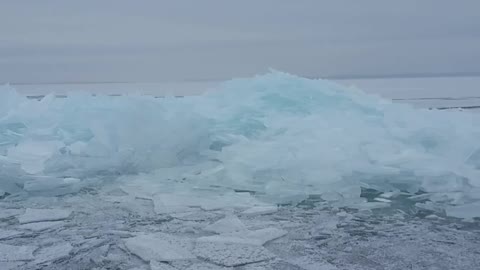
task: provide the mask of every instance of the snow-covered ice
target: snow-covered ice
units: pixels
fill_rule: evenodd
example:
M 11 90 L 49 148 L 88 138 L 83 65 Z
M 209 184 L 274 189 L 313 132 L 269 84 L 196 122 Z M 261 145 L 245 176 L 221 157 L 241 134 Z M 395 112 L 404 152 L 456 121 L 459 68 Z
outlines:
M 66 221 L 56 221 L 51 230 L 35 231 L 24 226 L 41 225 L 53 222 L 38 222 L 19 225 L 15 219 L 0 220 L 1 229 L 25 233 L 0 240 L 3 245 L 8 245 L 5 251 L 20 247 L 31 251 L 32 255 L 24 254 L 21 269 L 37 269 L 45 265 L 50 269 L 92 269 L 111 268 L 148 270 L 149 266 L 161 261 L 161 267 L 171 266 L 175 269 L 195 269 L 195 265 L 208 265 L 214 270 L 236 266 L 239 270 L 252 269 L 314 269 L 321 266 L 326 269 L 403 269 L 411 265 L 423 265 L 417 269 L 430 269 L 437 266 L 449 269 L 474 269 L 480 262 L 477 255 L 480 245 L 480 224 L 475 220 L 465 222 L 449 218 L 443 212 L 435 213 L 436 219 L 427 218 L 432 213 L 415 207 L 415 203 L 404 209 L 387 208 L 371 209 L 367 211 L 350 208 L 337 209 L 326 202 L 312 201 L 313 206 L 282 206 L 274 213 L 267 215 L 240 215 L 246 208 L 213 210 L 207 211 L 197 207 L 194 212 L 183 215 L 159 215 L 153 212 L 153 203 L 133 206 L 104 200 L 95 191 L 61 196 L 56 200 L 33 200 L 38 204 L 68 205 L 76 212 Z M 30 205 L 28 201 L 10 201 L 9 206 L 21 208 Z M 396 205 L 402 196 L 392 199 L 392 204 Z M 211 231 L 204 229 L 218 223 Z M 230 232 L 228 223 L 233 225 Z M 61 252 L 55 250 L 63 247 Z

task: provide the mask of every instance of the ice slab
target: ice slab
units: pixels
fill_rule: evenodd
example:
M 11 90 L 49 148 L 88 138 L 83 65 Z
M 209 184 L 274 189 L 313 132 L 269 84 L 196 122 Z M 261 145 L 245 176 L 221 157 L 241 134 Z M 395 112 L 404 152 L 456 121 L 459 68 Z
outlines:
M 158 194 L 153 197 L 156 214 L 167 214 L 174 213 L 189 212 L 193 210 L 192 208 L 199 208 L 207 211 L 216 210 L 224 208 L 247 207 L 259 204 L 259 202 L 249 195 L 234 193 L 228 193 L 224 195 L 204 194 L 191 193 L 189 194 L 176 194 L 171 193 L 167 194 Z
M 214 264 L 206 263 L 196 263 L 186 268 L 185 270 L 230 270 L 233 268 L 229 268 L 220 266 Z
M 196 258 L 191 251 L 193 244 L 190 240 L 162 233 L 157 233 L 155 234 L 151 234 L 141 235 L 131 238 L 125 240 L 125 244 L 129 251 L 136 255 L 145 261 L 149 262 L 153 260 L 160 261 L 170 261 L 192 259 Z
M 246 210 L 241 213 L 242 215 L 251 216 L 269 214 L 274 213 L 278 211 L 278 207 L 276 206 L 256 206 Z
M 11 230 L 8 230 L 0 229 L 0 240 L 12 238 L 19 236 L 20 236 L 25 233 L 23 232 Z
M 13 217 L 18 216 L 25 213 L 25 209 L 0 209 L 0 219 L 7 219 Z
M 238 217 L 233 215 L 229 215 L 224 218 L 217 221 L 209 225 L 202 229 L 205 231 L 213 232 L 219 234 L 228 233 L 247 230 L 246 229 L 246 227 Z
M 152 260 L 151 262 L 150 260 L 150 269 L 153 270 L 178 270 L 178 269 L 166 263 L 156 261 Z
M 71 215 L 72 211 L 68 210 L 56 209 L 37 209 L 27 208 L 24 214 L 18 217 L 20 224 L 32 223 L 36 222 L 49 221 L 57 221 L 66 219 Z
M 24 190 L 30 193 L 38 195 L 61 195 L 65 194 L 78 192 L 81 187 L 81 180 L 77 178 L 68 178 L 46 177 L 37 177 L 24 183 Z
M 224 243 L 202 242 L 197 242 L 194 251 L 197 256 L 206 260 L 222 266 L 231 267 L 243 265 L 251 263 L 259 262 L 271 259 L 276 256 L 263 247 L 259 246 L 246 245 L 235 243 Z
M 228 243 L 262 246 L 267 242 L 274 240 L 283 236 L 287 234 L 286 231 L 274 228 L 266 228 L 253 231 L 244 231 L 228 233 L 210 236 L 206 236 L 198 238 L 196 242 Z
M 34 246 L 19 246 L 3 244 L 0 244 L 0 262 L 17 261 L 27 261 L 35 259 L 34 255 L 33 257 L 33 252 L 38 248 Z
M 472 219 L 478 217 L 480 218 L 480 202 L 474 202 L 476 203 L 472 203 L 463 205 L 448 207 L 446 209 L 446 213 L 448 216 L 466 219 Z
M 359 210 L 369 210 L 381 208 L 385 208 L 390 206 L 391 204 L 387 202 L 362 202 L 364 203 L 359 203 L 351 205 L 348 206 Z
M 303 257 L 299 257 L 288 260 L 288 262 L 289 262 L 300 267 L 305 270 L 338 270 L 338 268 L 334 265 L 322 260 L 316 256 L 301 256 Z
M 188 201 L 189 197 L 185 196 L 179 196 L 171 194 L 161 194 L 153 197 L 154 205 L 154 211 L 158 214 L 162 214 L 179 213 L 188 212 L 192 211 L 191 207 L 199 205 L 197 203 L 193 203 Z
M 35 254 L 35 263 L 40 264 L 57 260 L 68 257 L 73 248 L 70 243 L 64 242 L 66 243 L 57 243 L 53 245 L 47 247 L 43 247 L 38 250 Z
M 5 270 L 14 270 L 23 269 L 21 268 L 25 263 L 26 262 L 18 261 L 14 261 L 4 262 L 0 261 L 0 269 Z
M 66 223 L 63 221 L 49 221 L 51 222 L 46 221 L 48 222 L 36 222 L 24 224 L 18 226 L 19 229 L 32 231 L 37 232 L 43 231 L 48 229 L 60 227 L 64 225 Z

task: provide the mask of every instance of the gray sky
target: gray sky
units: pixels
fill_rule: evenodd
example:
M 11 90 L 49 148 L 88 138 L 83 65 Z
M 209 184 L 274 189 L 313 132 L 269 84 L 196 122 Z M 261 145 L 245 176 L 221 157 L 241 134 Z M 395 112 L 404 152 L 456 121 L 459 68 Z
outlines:
M 148 82 L 190 80 L 224 79 L 261 73 L 273 68 L 301 75 L 317 77 L 358 75 L 370 76 L 413 73 L 445 73 L 480 72 L 480 0 L 452 0 L 350 0 L 244 0 L 240 1 L 216 0 L 173 0 L 113 1 L 91 0 L 74 1 L 56 0 L 30 1 L 2 0 L 0 4 L 0 83 L 9 82 L 13 83 L 127 81 Z

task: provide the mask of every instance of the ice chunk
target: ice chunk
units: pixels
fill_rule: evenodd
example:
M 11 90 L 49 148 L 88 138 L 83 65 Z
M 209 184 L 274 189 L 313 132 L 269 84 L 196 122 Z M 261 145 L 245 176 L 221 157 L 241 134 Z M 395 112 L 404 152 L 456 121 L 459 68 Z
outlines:
M 267 242 L 281 237 L 287 234 L 286 231 L 274 228 L 266 228 L 253 231 L 242 231 L 238 232 L 226 233 L 218 235 L 199 237 L 196 242 L 202 242 L 225 243 L 230 243 L 262 246 Z
M 390 206 L 390 203 L 386 202 L 365 202 L 363 203 L 358 203 L 353 205 L 349 205 L 349 207 L 350 207 L 361 210 L 369 210 L 388 207 Z
M 379 197 L 378 197 L 374 199 L 376 201 L 386 203 L 391 203 L 392 201 L 388 199 Z
M 24 230 L 28 230 L 36 232 L 43 231 L 49 229 L 63 226 L 66 223 L 63 221 L 52 221 L 50 222 L 38 222 L 23 224 L 18 227 L 20 229 Z
M 242 212 L 243 215 L 251 216 L 269 214 L 274 213 L 278 211 L 278 207 L 276 206 L 255 206 L 257 207 L 253 207 Z
M 36 222 L 49 221 L 57 221 L 66 219 L 71 215 L 72 211 L 68 210 L 56 209 L 37 209 L 27 208 L 24 214 L 18 217 L 20 224 L 32 223 Z
M 390 199 L 390 198 L 394 198 L 402 194 L 400 191 L 390 191 L 392 192 L 387 192 L 380 194 L 380 197 Z
M 125 243 L 130 252 L 136 255 L 145 261 L 149 262 L 153 260 L 162 261 L 170 261 L 190 259 L 194 259 L 195 257 L 191 252 L 193 243 L 187 239 L 185 239 L 162 233 L 157 233 L 155 234 L 151 234 L 141 235 L 131 238 L 125 240 Z
M 12 238 L 25 234 L 23 232 L 10 230 L 6 230 L 0 229 L 0 240 Z
M 47 262 L 54 261 L 64 258 L 68 257 L 73 248 L 70 243 L 65 242 L 59 244 L 57 243 L 53 245 L 46 247 L 39 248 L 41 249 L 35 253 L 35 263 L 39 264 Z
M 459 218 L 468 219 L 472 219 L 478 217 L 480 217 L 480 202 L 474 202 L 476 203 L 472 203 L 463 205 L 448 207 L 446 208 L 446 212 L 447 216 L 455 217 Z
M 64 146 L 63 142 L 55 141 L 38 141 L 28 140 L 8 149 L 8 158 L 9 158 L 21 164 L 21 168 L 26 172 L 32 174 L 39 173 L 44 170 L 44 164 L 54 153 L 58 152 L 60 148 Z
M 37 248 L 38 247 L 32 246 L 18 246 L 3 244 L 0 243 L 0 262 L 17 261 L 26 261 L 33 260 L 34 258 L 33 253 Z
M 69 150 L 71 154 L 76 155 L 84 155 L 88 152 L 86 152 L 88 149 L 88 144 L 85 142 L 81 141 L 77 141 L 68 146 L 68 150 Z
M 38 194 L 47 195 L 61 195 L 65 194 L 78 192 L 81 187 L 81 180 L 76 178 L 67 178 L 45 177 L 35 177 L 37 178 L 24 182 L 24 190 L 30 193 L 40 195 Z
M 259 246 L 246 245 L 233 243 L 222 243 L 202 242 L 198 242 L 195 247 L 195 254 L 199 257 L 220 265 L 228 267 L 232 267 L 252 263 L 259 262 L 271 259 L 276 256 L 263 247 Z
M 244 207 L 252 206 L 259 203 L 249 195 L 242 195 L 235 193 L 227 193 L 222 195 L 187 193 L 181 194 L 167 194 L 158 194 L 153 197 L 155 208 L 155 212 L 158 214 L 166 214 L 192 211 L 192 208 L 200 208 L 207 211 L 225 208 Z
M 216 233 L 218 234 L 235 232 L 239 231 L 243 231 L 246 230 L 246 226 L 235 216 L 233 215 L 229 215 L 224 218 L 219 220 L 216 222 L 205 227 L 203 230 Z
M 154 211 L 158 214 L 162 214 L 179 213 L 192 211 L 191 206 L 199 206 L 195 203 L 189 202 L 190 197 L 186 196 L 180 196 L 172 194 L 160 194 L 153 197 L 154 205 Z

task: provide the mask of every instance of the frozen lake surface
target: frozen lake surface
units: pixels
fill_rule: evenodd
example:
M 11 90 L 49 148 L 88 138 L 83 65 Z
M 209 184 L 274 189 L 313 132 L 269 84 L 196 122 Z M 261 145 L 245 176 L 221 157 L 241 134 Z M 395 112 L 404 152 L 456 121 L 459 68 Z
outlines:
M 385 105 L 362 95 L 338 95 L 319 84 L 322 96 L 301 87 L 317 87 L 317 83 L 271 75 L 253 82 L 255 89 L 243 93 L 196 100 L 209 105 L 198 108 L 185 97 L 180 108 L 171 106 L 176 100 L 165 99 L 166 105 L 135 97 L 135 104 L 124 98 L 109 97 L 98 103 L 90 97 L 78 97 L 78 102 L 47 100 L 42 103 L 26 103 L 29 107 L 16 106 L 9 118 L 3 118 L 0 110 L 0 177 L 4 190 L 0 189 L 0 269 L 175 269 L 179 270 L 228 269 L 244 270 L 265 269 L 321 270 L 342 269 L 476 269 L 480 263 L 480 220 L 473 217 L 479 206 L 477 173 L 476 115 L 451 111 L 435 112 Z M 354 86 L 398 103 L 408 103 L 420 108 L 474 107 L 480 105 L 480 77 L 451 78 L 379 79 L 339 80 L 339 84 Z M 40 96 L 53 91 L 57 96 L 82 91 L 94 94 L 124 95 L 134 92 L 156 96 L 193 96 L 218 87 L 216 82 L 193 82 L 189 83 L 118 83 L 94 84 L 16 85 L 16 89 L 23 95 Z M 199 151 L 204 145 L 195 138 L 204 136 L 204 121 L 208 134 L 220 134 L 210 146 L 225 150 L 207 154 Z M 268 119 L 269 137 L 256 143 L 256 132 L 265 130 L 258 120 Z M 272 85 L 285 88 L 290 95 L 276 96 L 275 89 L 261 92 Z M 182 113 L 191 107 L 198 109 L 207 120 Z M 230 85 L 235 90 L 252 88 L 251 81 Z M 156 114 L 174 108 L 173 122 Z M 173 128 L 169 133 L 147 127 L 156 126 Z M 241 105 L 226 108 L 221 105 L 233 101 Z M 146 161 L 162 166 L 149 170 Z M 274 121 L 278 113 L 278 120 L 292 117 L 288 123 Z M 17 103 L 17 96 L 13 95 L 7 105 Z M 343 173 L 360 169 L 366 169 L 353 175 Z M 298 97 L 289 87 L 299 87 Z M 39 115 L 21 114 L 24 109 Z M 136 114 L 140 105 L 145 114 Z M 87 121 L 77 115 L 90 115 Z M 177 154 L 172 157 L 164 157 L 172 151 Z M 319 103 L 324 107 L 317 116 Z M 24 131 L 32 126 L 34 132 Z M 120 112 L 122 119 L 114 118 Z M 51 117 L 44 122 L 43 115 Z
M 444 108 L 462 106 L 470 107 L 475 106 L 480 106 L 480 77 L 434 77 L 430 78 L 387 78 L 365 79 L 350 79 L 334 80 L 339 84 L 356 87 L 368 93 L 380 95 L 385 98 L 400 102 L 412 104 L 418 107 L 439 107 Z M 14 88 L 25 95 L 36 96 L 53 92 L 59 95 L 65 95 L 71 92 L 86 92 L 102 94 L 119 95 L 130 93 L 139 93 L 156 96 L 181 96 L 198 95 L 212 89 L 214 89 L 218 86 L 219 82 L 211 81 L 198 81 L 196 82 L 174 82 L 152 83 L 88 83 L 74 84 L 68 83 L 46 84 L 26 84 L 14 85 Z

